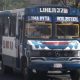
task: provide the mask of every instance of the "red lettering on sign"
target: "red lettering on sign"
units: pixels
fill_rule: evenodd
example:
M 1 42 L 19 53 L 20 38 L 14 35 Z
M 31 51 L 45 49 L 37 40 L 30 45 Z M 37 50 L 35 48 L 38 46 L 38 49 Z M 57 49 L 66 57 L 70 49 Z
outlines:
M 6 48 L 9 48 L 9 41 L 6 41 Z
M 13 42 L 10 41 L 10 49 L 13 49 Z

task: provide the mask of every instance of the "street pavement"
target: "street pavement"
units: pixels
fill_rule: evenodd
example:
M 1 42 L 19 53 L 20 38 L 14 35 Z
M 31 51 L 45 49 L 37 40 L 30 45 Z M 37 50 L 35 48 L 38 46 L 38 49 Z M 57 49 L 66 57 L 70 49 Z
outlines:
M 6 74 L 0 73 L 0 80 L 23 80 L 22 75 L 19 73 L 13 72 L 15 73 L 8 73 Z M 51 75 L 47 77 L 46 80 L 70 80 L 70 76 L 68 75 Z M 34 80 L 44 80 L 39 77 L 39 79 L 35 78 Z
M 13 72 L 8 72 L 10 73 L 6 72 L 8 73 L 2 73 L 1 71 L 1 67 L 0 68 L 0 80 L 23 80 L 22 75 L 19 73 Z M 69 75 L 48 75 L 46 78 L 46 80 L 71 80 Z M 39 76 L 39 79 L 37 78 L 33 79 L 35 80 L 42 80 Z M 0 67 L 1 65 L 1 63 L 0 61 Z

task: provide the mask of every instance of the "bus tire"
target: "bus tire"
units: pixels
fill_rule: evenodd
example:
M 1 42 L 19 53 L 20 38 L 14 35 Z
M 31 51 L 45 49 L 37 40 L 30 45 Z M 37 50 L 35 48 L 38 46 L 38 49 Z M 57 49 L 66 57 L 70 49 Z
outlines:
M 21 60 L 21 72 L 24 79 L 25 80 L 32 80 L 32 77 L 33 73 L 27 66 L 27 61 L 26 57 L 23 57 Z
M 80 70 L 71 70 L 70 73 L 71 80 L 80 80 Z
M 26 72 L 27 65 L 27 61 L 26 57 L 22 57 L 21 60 L 21 72 L 24 79 L 26 75 L 27 78 L 27 72 L 26 74 L 27 70 Z

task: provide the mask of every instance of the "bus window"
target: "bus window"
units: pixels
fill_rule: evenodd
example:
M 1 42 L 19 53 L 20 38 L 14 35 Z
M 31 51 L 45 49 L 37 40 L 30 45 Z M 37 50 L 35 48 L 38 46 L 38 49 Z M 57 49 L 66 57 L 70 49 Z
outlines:
M 9 35 L 13 37 L 14 35 L 15 37 L 16 31 L 16 16 L 11 16 L 10 19 L 10 24 Z
M 9 17 L 5 16 L 3 18 L 4 22 L 3 23 L 4 30 L 4 34 L 5 36 L 9 36 L 9 25 L 10 27 L 9 22 Z
M 75 37 L 79 37 L 79 25 L 77 24 L 57 24 L 56 27 L 56 36 L 59 38 L 64 38 L 62 37 L 67 38 L 65 37 L 69 38 L 72 37 L 70 38 Z
M 4 16 L 3 18 L 4 22 L 3 23 L 4 31 L 4 35 L 7 36 L 13 36 L 11 37 L 15 36 L 16 30 L 15 32 L 16 28 L 16 17 L 14 16 Z
M 51 23 L 39 22 L 33 22 L 31 23 L 26 23 L 25 31 L 25 35 L 29 38 L 40 38 L 49 39 L 52 35 L 52 27 Z

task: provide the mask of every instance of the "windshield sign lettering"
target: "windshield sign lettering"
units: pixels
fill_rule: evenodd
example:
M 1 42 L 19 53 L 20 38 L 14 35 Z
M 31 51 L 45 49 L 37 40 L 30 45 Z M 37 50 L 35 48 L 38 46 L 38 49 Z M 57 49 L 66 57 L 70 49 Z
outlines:
M 68 22 L 69 21 L 74 22 L 78 22 L 78 17 L 57 17 L 57 21 L 63 21 Z
M 66 8 L 40 8 L 40 12 L 43 13 L 68 13 L 68 9 Z
M 39 21 L 51 21 L 50 17 L 48 16 L 30 16 L 29 15 L 28 20 Z

